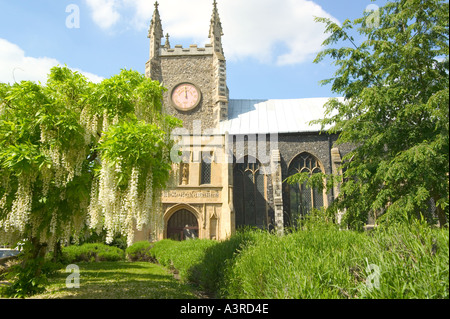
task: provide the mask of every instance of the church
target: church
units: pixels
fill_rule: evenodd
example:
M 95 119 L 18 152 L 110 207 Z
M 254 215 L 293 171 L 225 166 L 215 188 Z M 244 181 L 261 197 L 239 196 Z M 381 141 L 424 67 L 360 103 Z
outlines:
M 318 173 L 338 173 L 342 157 L 351 150 L 333 147 L 338 136 L 320 133 L 320 126 L 310 126 L 309 122 L 323 117 L 324 105 L 329 98 L 312 98 L 260 100 L 230 99 L 227 84 L 227 74 L 225 54 L 222 45 L 223 32 L 216 1 L 214 0 L 209 32 L 210 43 L 201 48 L 194 44 L 187 47 L 170 44 L 169 35 L 164 35 L 157 2 L 149 28 L 150 54 L 145 66 L 145 76 L 158 81 L 168 90 L 164 93 L 163 107 L 166 113 L 182 120 L 184 126 L 173 134 L 179 152 L 174 152 L 171 181 L 161 197 L 162 230 L 144 239 L 159 240 L 165 238 L 180 240 L 195 238 L 223 240 L 230 237 L 238 228 L 246 226 L 272 230 L 281 233 L 286 226 L 295 225 L 296 220 L 314 208 L 326 207 L 338 194 L 338 187 L 328 192 L 320 191 L 300 185 L 290 185 L 285 182 L 286 178 L 299 172 Z

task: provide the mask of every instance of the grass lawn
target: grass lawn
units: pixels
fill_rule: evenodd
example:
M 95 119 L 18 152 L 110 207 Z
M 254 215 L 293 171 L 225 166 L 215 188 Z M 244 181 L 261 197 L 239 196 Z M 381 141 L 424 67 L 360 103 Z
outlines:
M 193 286 L 181 282 L 175 279 L 171 273 L 161 266 L 147 262 L 97 262 L 87 263 L 81 262 L 76 264 L 80 267 L 80 288 L 66 288 L 66 278 L 71 273 L 66 273 L 64 269 L 60 270 L 56 275 L 49 278 L 49 284 L 45 293 L 33 296 L 32 298 L 47 299 L 59 298 L 80 299 L 196 299 L 200 298 L 200 294 Z

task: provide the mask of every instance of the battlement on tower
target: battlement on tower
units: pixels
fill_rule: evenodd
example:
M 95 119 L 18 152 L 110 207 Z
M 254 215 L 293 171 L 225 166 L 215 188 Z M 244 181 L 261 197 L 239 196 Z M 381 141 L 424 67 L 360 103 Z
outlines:
M 199 47 L 195 44 L 191 44 L 188 48 L 182 47 L 182 45 L 174 45 L 176 46 L 172 48 L 164 47 L 160 48 L 159 55 L 160 57 L 183 56 L 189 55 L 193 56 L 200 55 L 211 55 L 214 53 L 213 46 L 210 44 L 206 44 L 205 47 Z

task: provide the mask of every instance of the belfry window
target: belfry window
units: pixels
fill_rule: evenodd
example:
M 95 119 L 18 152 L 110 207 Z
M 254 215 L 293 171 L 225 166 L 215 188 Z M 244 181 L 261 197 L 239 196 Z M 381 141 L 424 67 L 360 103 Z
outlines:
M 288 185 L 289 191 L 289 206 L 291 223 L 294 224 L 300 218 L 301 218 L 307 214 L 314 208 L 324 207 L 325 199 L 323 191 L 313 188 L 307 187 L 306 183 L 300 184 Z M 319 162 L 315 157 L 308 153 L 302 153 L 293 160 L 289 166 L 288 175 L 289 177 L 298 173 L 308 172 L 310 175 L 323 172 L 323 171 Z

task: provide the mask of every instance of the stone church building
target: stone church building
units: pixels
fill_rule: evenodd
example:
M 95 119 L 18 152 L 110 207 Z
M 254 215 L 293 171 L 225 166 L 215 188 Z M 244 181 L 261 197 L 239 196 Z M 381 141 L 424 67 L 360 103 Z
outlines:
M 341 159 L 349 150 L 335 148 L 333 144 L 338 139 L 336 135 L 319 134 L 320 126 L 309 126 L 309 121 L 322 118 L 327 98 L 317 98 L 274 100 L 240 100 L 230 99 L 227 84 L 226 61 L 222 45 L 223 32 L 216 1 L 214 0 L 209 33 L 210 43 L 202 47 L 191 45 L 185 48 L 180 45 L 171 46 L 168 35 L 164 35 L 157 2 L 152 18 L 149 31 L 150 55 L 145 68 L 146 76 L 161 83 L 168 89 L 164 94 L 164 108 L 166 113 L 183 120 L 183 128 L 174 133 L 182 156 L 174 160 L 171 183 L 162 193 L 161 203 L 164 223 L 158 234 L 151 236 L 155 239 L 169 238 L 180 240 L 192 238 L 226 239 L 240 227 L 251 226 L 282 232 L 284 227 L 295 224 L 295 220 L 312 209 L 328 205 L 338 193 L 338 188 L 327 193 L 299 185 L 288 185 L 284 180 L 297 172 L 324 173 L 337 172 Z

